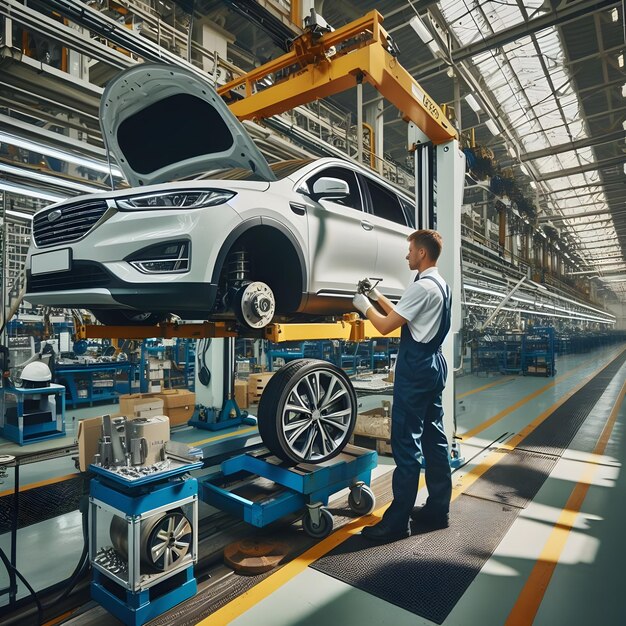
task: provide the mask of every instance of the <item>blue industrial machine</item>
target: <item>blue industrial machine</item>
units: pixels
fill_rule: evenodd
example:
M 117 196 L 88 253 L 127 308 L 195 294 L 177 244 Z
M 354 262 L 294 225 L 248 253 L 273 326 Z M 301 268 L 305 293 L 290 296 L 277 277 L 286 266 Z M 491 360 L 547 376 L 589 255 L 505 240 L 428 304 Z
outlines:
M 131 478 L 103 467 L 91 464 L 90 469 L 98 475 L 90 481 L 90 557 L 93 574 L 91 589 L 92 597 L 111 613 L 128 625 L 140 626 L 196 594 L 197 586 L 193 568 L 197 558 L 198 522 L 198 482 L 188 475 L 188 471 L 201 467 L 201 462 L 177 464 L 175 468 Z
M 309 535 L 319 538 L 326 537 L 333 529 L 333 515 L 325 508 L 331 495 L 345 488 L 350 487 L 349 505 L 357 514 L 364 515 L 371 513 L 375 507 L 375 496 L 369 487 L 372 469 L 377 465 L 377 452 L 348 445 L 336 458 L 319 465 L 303 465 L 291 466 L 262 450 L 237 456 L 223 462 L 220 471 L 208 475 L 200 481 L 202 501 L 226 511 L 257 527 L 263 527 L 281 518 L 304 510 L 303 527 Z M 267 480 L 273 481 L 275 488 L 268 489 Z

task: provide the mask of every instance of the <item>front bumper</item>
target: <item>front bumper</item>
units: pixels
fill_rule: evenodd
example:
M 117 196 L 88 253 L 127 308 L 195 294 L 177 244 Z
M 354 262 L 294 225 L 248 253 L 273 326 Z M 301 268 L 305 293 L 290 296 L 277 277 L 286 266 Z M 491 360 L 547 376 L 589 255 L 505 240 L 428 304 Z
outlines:
M 194 312 L 206 316 L 212 311 L 217 293 L 217 285 L 208 283 L 179 281 L 130 283 L 109 272 L 103 264 L 91 261 L 74 261 L 71 271 L 37 275 L 33 276 L 29 270 L 27 274 L 27 290 L 24 299 L 33 304 L 51 306 L 102 309 L 127 308 L 141 311 L 183 314 Z

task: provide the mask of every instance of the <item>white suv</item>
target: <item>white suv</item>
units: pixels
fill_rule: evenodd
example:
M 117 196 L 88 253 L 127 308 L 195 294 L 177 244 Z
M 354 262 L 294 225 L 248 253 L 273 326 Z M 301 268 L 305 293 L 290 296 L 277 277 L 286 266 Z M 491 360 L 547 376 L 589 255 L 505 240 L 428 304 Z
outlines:
M 122 169 L 132 188 L 84 196 L 47 207 L 34 216 L 32 241 L 27 260 L 27 301 L 36 304 L 90 309 L 101 322 L 109 324 L 152 323 L 172 312 L 186 319 L 237 317 L 248 326 L 261 328 L 274 318 L 299 319 L 340 314 L 350 310 L 356 282 L 366 276 L 381 278 L 380 290 L 396 300 L 412 278 L 404 259 L 407 235 L 414 229 L 414 207 L 409 199 L 367 170 L 349 162 L 333 158 L 280 162 L 269 165 L 214 89 L 200 77 L 176 67 L 142 64 L 122 73 L 107 85 L 101 103 L 101 125 L 107 148 Z

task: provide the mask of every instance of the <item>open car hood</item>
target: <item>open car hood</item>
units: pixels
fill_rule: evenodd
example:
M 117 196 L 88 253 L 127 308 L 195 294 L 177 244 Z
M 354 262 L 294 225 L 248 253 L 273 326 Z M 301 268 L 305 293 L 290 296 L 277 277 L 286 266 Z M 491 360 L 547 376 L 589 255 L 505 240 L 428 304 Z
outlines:
M 159 64 L 140 64 L 122 72 L 106 85 L 100 105 L 100 124 L 107 149 L 117 162 L 132 186 L 156 184 L 207 171 L 231 167 L 238 167 L 254 171 L 262 180 L 271 181 L 276 179 L 267 162 L 246 131 L 208 81 L 193 73 L 179 67 Z

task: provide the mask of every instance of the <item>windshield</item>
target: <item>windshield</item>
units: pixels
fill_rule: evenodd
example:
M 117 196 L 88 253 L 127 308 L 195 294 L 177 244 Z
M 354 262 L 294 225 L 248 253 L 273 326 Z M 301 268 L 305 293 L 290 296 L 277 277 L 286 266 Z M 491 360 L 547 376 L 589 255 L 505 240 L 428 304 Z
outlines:
M 203 180 L 208 179 L 231 180 L 241 180 L 262 181 L 264 179 L 256 173 L 247 169 L 239 168 L 227 168 L 229 169 L 216 170 L 182 179 L 180 180 Z M 279 180 L 288 177 L 301 168 L 313 162 L 316 159 L 291 159 L 270 164 L 270 168 Z

